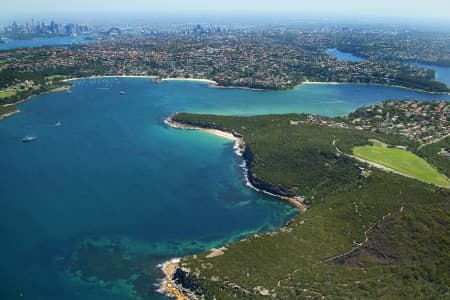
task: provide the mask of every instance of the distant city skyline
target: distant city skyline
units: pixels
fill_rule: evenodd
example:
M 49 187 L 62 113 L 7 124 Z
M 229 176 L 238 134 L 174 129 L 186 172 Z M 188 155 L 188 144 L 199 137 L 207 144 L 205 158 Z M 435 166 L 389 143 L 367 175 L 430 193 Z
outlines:
M 437 21 L 443 21 L 450 20 L 450 0 L 433 0 L 421 1 L 399 0 L 394 1 L 390 0 L 365 1 L 357 0 L 318 0 L 314 1 L 296 0 L 234 0 L 220 1 L 192 0 L 188 1 L 182 0 L 149 1 L 145 0 L 134 0 L 122 1 L 114 0 L 108 1 L 82 0 L 72 1 L 36 0 L 5 0 L 0 3 L 0 16 L 3 22 L 15 17 L 36 16 L 51 16 L 57 14 L 69 15 L 90 14 L 100 14 L 104 16 L 110 14 L 127 14 L 129 18 L 134 14 L 142 16 L 148 14 L 184 14 L 188 13 L 217 14 L 275 14 L 306 15 L 326 17 L 341 17 L 345 16 L 364 17 L 364 16 L 411 19 L 427 19 Z

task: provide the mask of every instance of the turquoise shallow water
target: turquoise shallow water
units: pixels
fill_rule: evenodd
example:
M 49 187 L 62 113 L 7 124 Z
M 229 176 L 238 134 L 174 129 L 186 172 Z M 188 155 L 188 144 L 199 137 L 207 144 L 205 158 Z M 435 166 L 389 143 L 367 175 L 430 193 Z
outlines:
M 177 82 L 152 83 L 149 79 L 120 78 L 83 80 L 77 81 L 71 93 L 63 92 L 40 96 L 19 106 L 22 112 L 0 122 L 0 243 L 0 299 L 59 299 L 133 299 L 129 283 L 112 280 L 80 280 L 80 269 L 99 274 L 125 275 L 127 265 L 142 266 L 144 261 L 149 300 L 161 298 L 151 285 L 162 275 L 155 265 L 169 258 L 197 252 L 237 240 L 256 232 L 276 230 L 297 212 L 287 204 L 253 191 L 244 185 L 239 159 L 232 151 L 233 144 L 227 140 L 201 132 L 167 128 L 163 123 L 164 118 L 178 111 L 248 115 L 291 112 L 314 112 L 332 116 L 345 114 L 362 105 L 392 98 L 435 100 L 450 97 L 417 92 L 405 89 L 362 85 L 306 85 L 291 91 L 267 92 L 211 88 L 203 83 Z M 107 246 L 102 253 L 79 251 L 87 243 Z M 126 252 L 119 263 L 117 257 L 110 255 L 115 244 Z M 21 138 L 28 135 L 38 136 L 38 141 L 22 144 Z

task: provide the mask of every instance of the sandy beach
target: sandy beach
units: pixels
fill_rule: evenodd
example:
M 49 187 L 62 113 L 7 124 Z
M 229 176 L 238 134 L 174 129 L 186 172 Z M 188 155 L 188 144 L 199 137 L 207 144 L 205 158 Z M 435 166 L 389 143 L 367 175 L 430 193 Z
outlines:
M 164 119 L 164 123 L 171 127 L 176 128 L 188 130 L 200 130 L 206 132 L 231 140 L 235 141 L 238 145 L 238 146 L 242 147 L 244 146 L 243 139 L 239 137 L 237 137 L 232 133 L 215 129 L 204 128 L 195 126 L 187 125 L 174 121 L 170 118 Z
M 240 89 L 254 91 L 267 91 L 269 90 L 253 88 L 240 86 L 227 86 L 215 85 L 212 87 L 220 89 Z
M 300 85 L 306 84 L 317 85 L 336 85 L 345 84 L 347 83 L 333 82 L 318 82 L 308 81 L 304 81 L 306 82 L 302 82 Z M 349 84 L 348 82 L 347 84 Z
M 178 77 L 174 78 L 161 78 L 161 80 L 158 76 L 148 75 L 116 75 L 118 76 L 112 75 L 105 76 L 94 76 L 84 77 L 72 78 L 61 80 L 64 82 L 68 82 L 77 80 L 88 79 L 114 78 L 147 78 L 160 81 L 161 82 L 174 81 L 187 82 L 191 82 L 208 83 L 212 87 L 216 88 L 229 89 L 242 89 L 256 91 L 264 91 L 264 89 L 260 89 L 244 87 L 236 86 L 223 86 L 219 85 L 216 81 L 208 79 L 196 78 L 182 78 Z
M 349 82 L 325 82 L 305 81 L 295 86 L 296 88 L 305 85 L 336 85 L 355 84 L 380 86 L 401 88 L 415 91 L 420 92 L 424 92 L 432 94 L 446 94 L 446 92 L 431 92 L 418 89 L 411 88 L 400 86 L 395 85 L 379 84 L 355 83 Z M 194 78 L 164 78 L 160 79 L 161 82 L 168 81 L 185 81 L 206 83 L 210 84 L 213 88 L 234 89 L 242 89 L 254 91 L 267 91 L 264 89 L 259 89 L 246 87 L 234 86 L 223 86 L 219 85 L 216 81 L 208 79 Z M 106 75 L 104 76 L 94 76 L 74 78 L 70 78 L 62 80 L 63 82 L 67 82 L 84 79 L 89 79 L 112 78 L 146 78 L 156 80 L 160 78 L 158 76 L 150 75 Z
M 62 80 L 64 82 L 68 82 L 77 80 L 88 79 L 114 78 L 146 78 L 156 80 L 160 78 L 158 76 L 150 75 L 107 75 L 105 76 L 96 76 L 82 77 L 78 77 L 70 78 Z M 207 79 L 187 78 L 164 78 L 160 79 L 161 82 L 168 81 L 186 81 L 195 82 L 208 83 L 214 86 L 218 86 L 218 83 L 212 80 Z
M 214 85 L 218 85 L 218 83 L 212 80 L 206 79 L 187 78 L 164 78 L 160 80 L 163 81 L 184 81 L 199 82 L 208 83 Z
M 143 75 L 102 75 L 100 76 L 94 76 L 82 77 L 78 77 L 70 78 L 62 80 L 64 82 L 68 82 L 77 80 L 88 79 L 92 79 L 111 78 L 142 78 L 155 79 L 159 78 L 157 76 Z
M 86 79 L 92 79 L 111 78 L 141 78 L 156 79 L 160 78 L 158 76 L 150 75 L 103 75 L 99 76 L 77 77 L 61 80 L 64 82 Z M 185 78 L 162 78 L 161 81 L 183 81 L 202 82 L 217 85 L 217 82 L 207 79 Z
M 414 91 L 419 92 L 428 93 L 438 95 L 442 94 L 443 95 L 447 94 L 447 92 L 434 92 L 417 89 L 413 88 L 396 85 L 383 84 L 379 83 L 366 83 L 346 82 L 321 82 L 305 81 L 307 82 L 303 82 L 300 84 L 296 86 L 298 87 L 304 85 L 356 85 L 361 85 L 363 86 L 367 85 L 372 86 L 391 87 L 405 89 Z

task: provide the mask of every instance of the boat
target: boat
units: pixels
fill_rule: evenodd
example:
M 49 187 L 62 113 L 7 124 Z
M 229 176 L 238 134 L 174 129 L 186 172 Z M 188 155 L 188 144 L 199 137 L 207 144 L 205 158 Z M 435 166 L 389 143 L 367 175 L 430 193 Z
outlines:
M 56 122 L 54 126 L 57 127 L 61 126 L 61 122 L 57 122 L 57 124 Z
M 33 136 L 27 136 L 23 138 L 22 141 L 23 142 L 31 142 L 37 140 L 37 137 Z
M 120 94 L 123 95 L 126 93 L 123 91 L 121 91 Z

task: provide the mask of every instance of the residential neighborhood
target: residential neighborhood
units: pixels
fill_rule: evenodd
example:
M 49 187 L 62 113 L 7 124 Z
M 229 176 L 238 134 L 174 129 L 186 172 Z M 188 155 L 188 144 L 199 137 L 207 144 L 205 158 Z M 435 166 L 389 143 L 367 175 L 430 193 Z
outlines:
M 18 49 L 0 52 L 0 72 L 31 73 L 44 73 L 48 75 L 64 75 L 72 77 L 85 77 L 95 75 L 151 75 L 159 77 L 203 78 L 213 80 L 222 86 L 233 86 L 257 89 L 290 89 L 305 81 L 354 83 L 367 83 L 393 85 L 434 92 L 449 92 L 445 84 L 434 81 L 434 72 L 423 68 L 392 61 L 370 60 L 357 63 L 338 60 L 322 51 L 329 41 L 321 34 L 307 34 L 307 39 L 311 44 L 299 44 L 298 39 L 304 39 L 304 32 L 294 31 L 295 41 L 285 42 L 282 31 L 259 31 L 235 30 L 215 32 L 208 34 L 158 33 L 150 37 L 137 35 L 120 35 L 113 38 L 109 37 L 99 38 L 96 42 L 74 45 L 67 48 L 38 48 Z
M 389 100 L 372 105 L 361 107 L 344 118 L 329 118 L 317 115 L 306 115 L 304 119 L 300 120 L 290 120 L 291 125 L 305 124 L 308 125 L 319 125 L 337 128 L 349 128 L 374 132 L 381 132 L 403 136 L 420 144 L 426 144 L 444 138 L 450 134 L 450 128 L 449 124 L 450 114 L 450 104 L 444 101 L 434 102 L 429 102 L 405 100 Z M 449 152 L 449 147 L 442 149 L 442 156 Z

